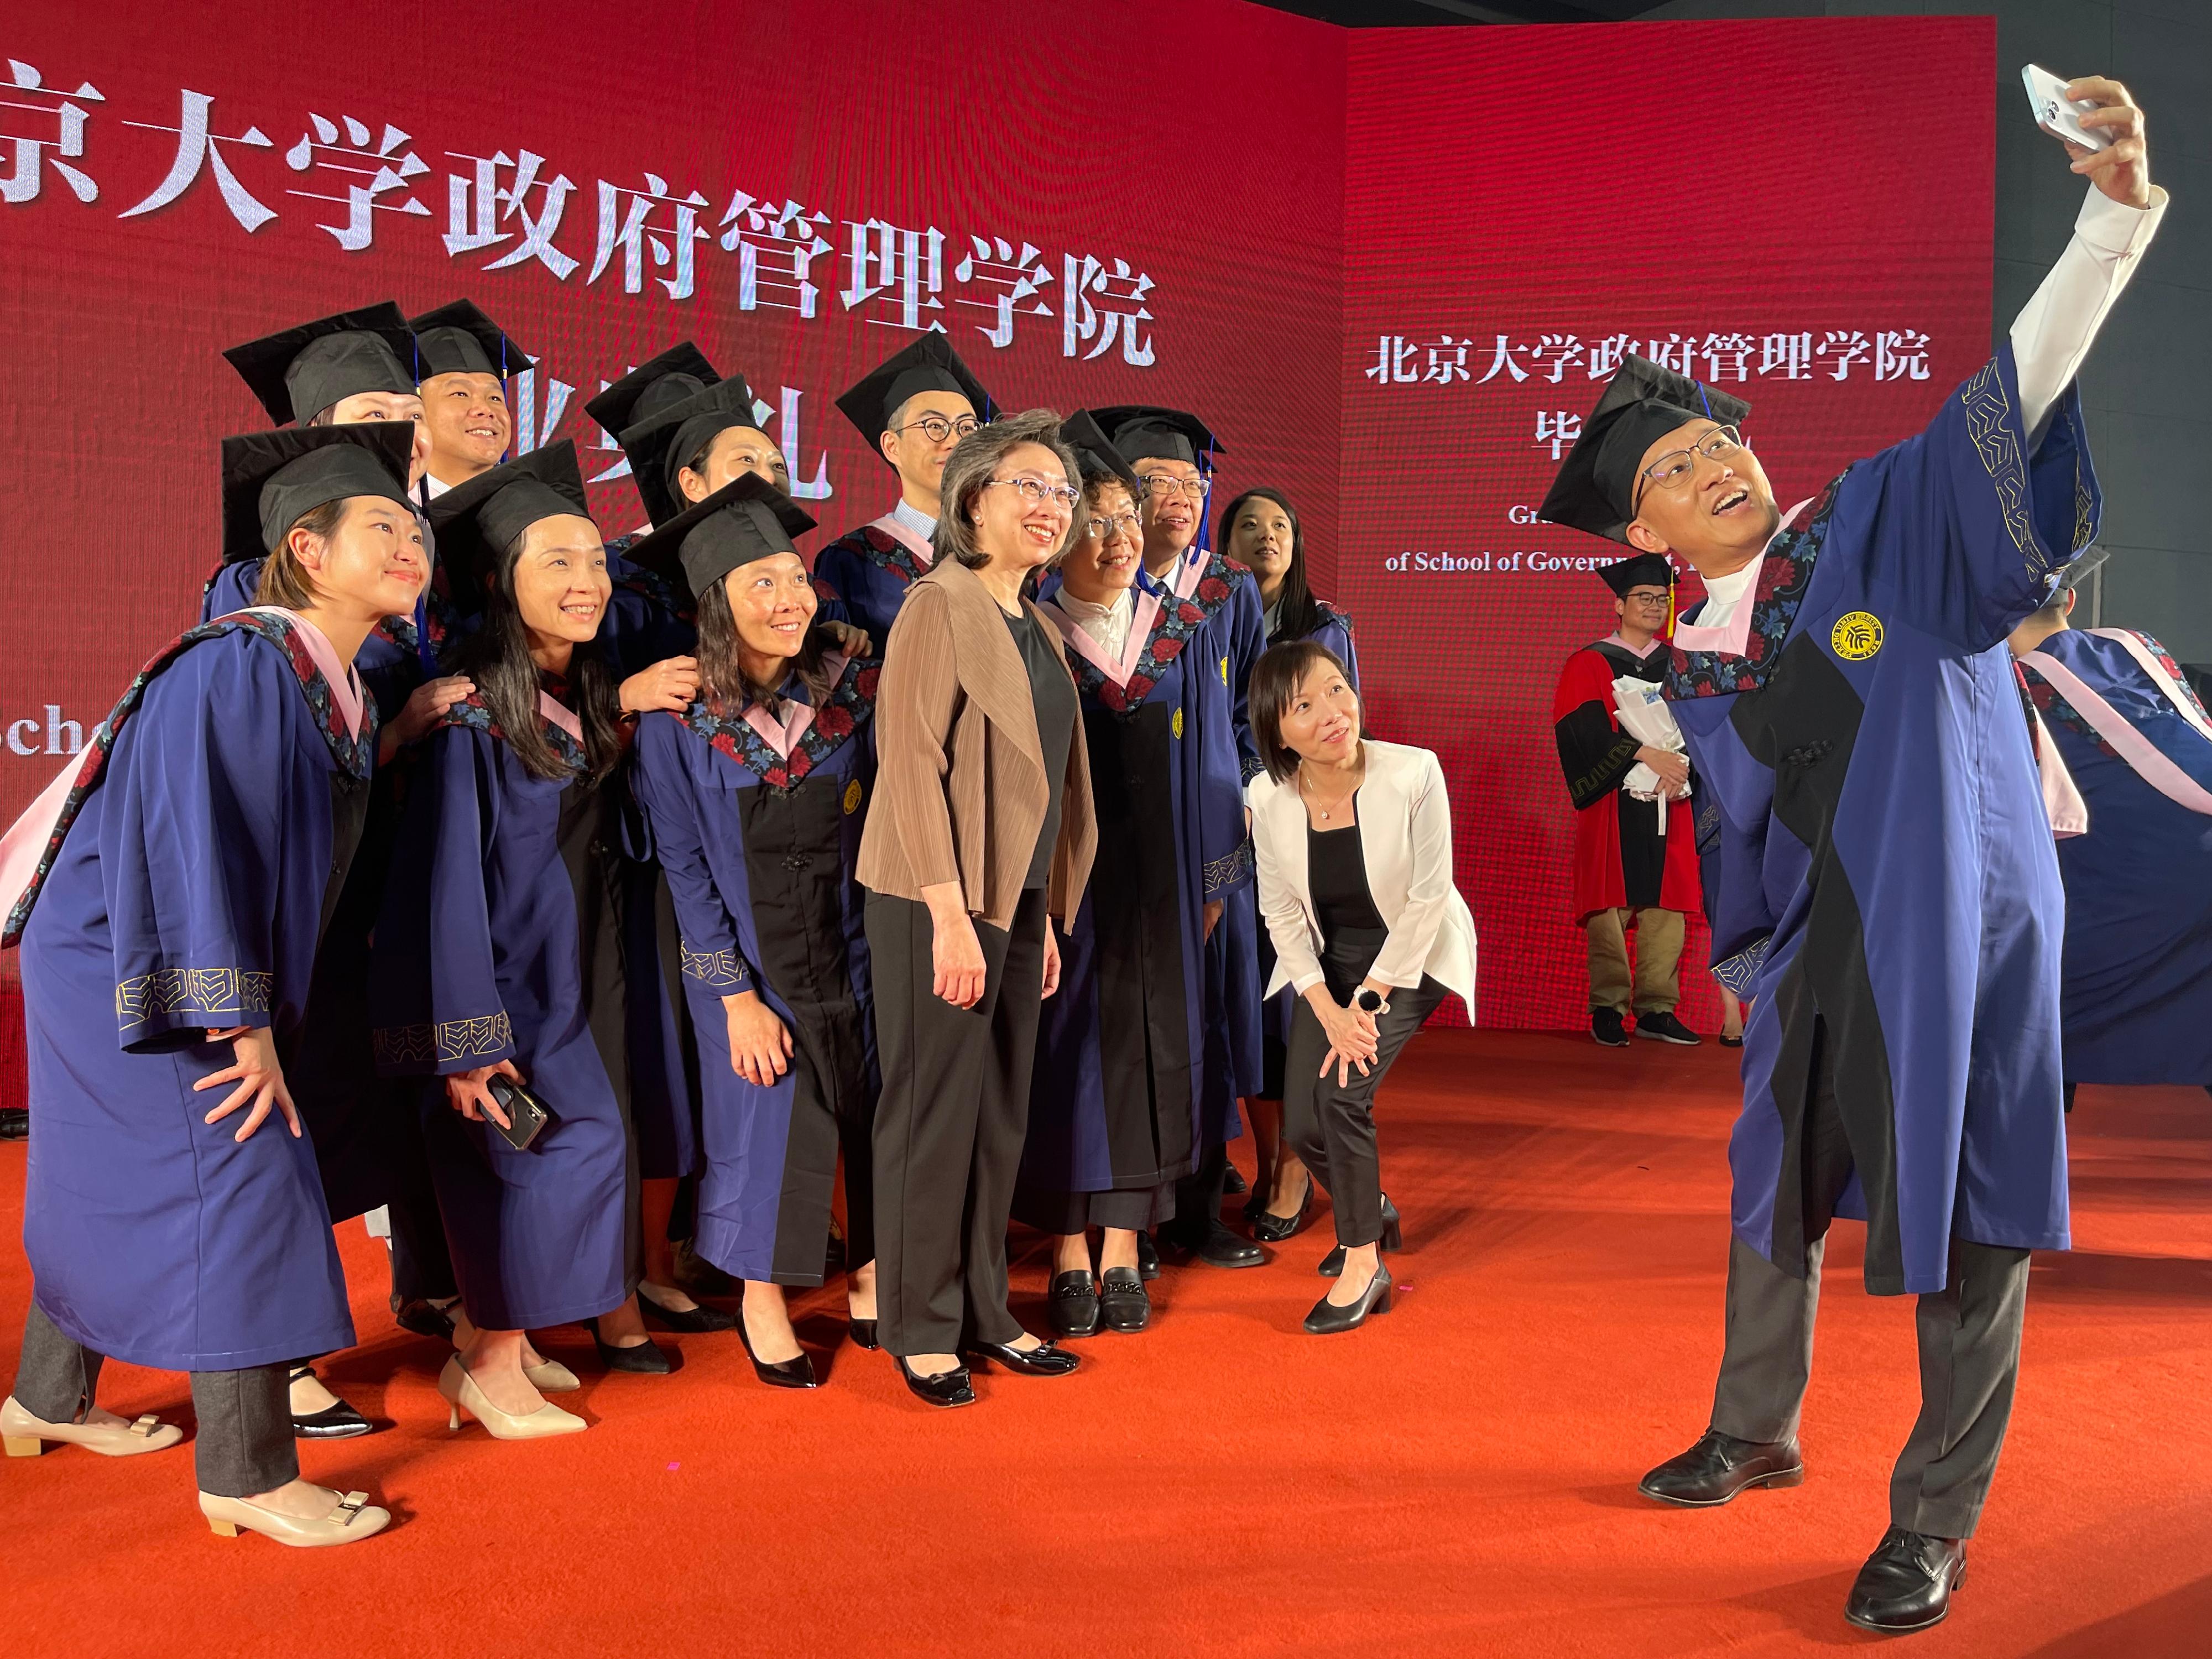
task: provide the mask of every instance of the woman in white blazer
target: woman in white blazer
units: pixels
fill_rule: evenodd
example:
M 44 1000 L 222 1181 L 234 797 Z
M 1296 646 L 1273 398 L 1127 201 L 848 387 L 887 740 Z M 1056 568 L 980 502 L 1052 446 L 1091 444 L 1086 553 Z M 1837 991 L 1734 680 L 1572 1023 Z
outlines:
M 1287 986 L 1297 993 L 1285 1066 L 1285 1133 L 1310 1174 L 1301 1215 L 1317 1179 L 1333 1200 L 1339 1246 L 1321 1269 L 1338 1280 L 1304 1322 L 1314 1334 L 1348 1330 L 1389 1308 L 1392 1279 L 1379 1254 L 1400 1245 L 1400 1218 L 1381 1188 L 1373 1110 L 1375 1094 L 1398 1052 L 1450 991 L 1474 1006 L 1476 944 L 1471 913 L 1454 884 L 1449 806 L 1440 765 L 1429 750 L 1361 738 L 1359 703 L 1342 663 L 1322 645 L 1303 640 L 1271 647 L 1254 668 L 1248 702 L 1253 732 L 1267 772 L 1249 790 L 1261 906 L 1277 957 L 1269 996 Z

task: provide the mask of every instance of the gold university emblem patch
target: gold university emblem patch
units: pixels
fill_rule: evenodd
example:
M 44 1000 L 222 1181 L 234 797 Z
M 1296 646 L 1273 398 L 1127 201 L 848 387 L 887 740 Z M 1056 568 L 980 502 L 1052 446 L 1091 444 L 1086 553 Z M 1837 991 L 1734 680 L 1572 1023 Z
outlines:
M 1856 661 L 1870 658 L 1881 650 L 1883 641 L 1883 629 L 1881 621 L 1869 611 L 1857 611 L 1845 614 L 1836 622 L 1832 632 L 1832 647 L 1838 656 L 1844 659 Z
M 850 815 L 857 810 L 863 798 L 862 785 L 855 779 L 849 781 L 842 798 L 842 810 L 846 815 Z

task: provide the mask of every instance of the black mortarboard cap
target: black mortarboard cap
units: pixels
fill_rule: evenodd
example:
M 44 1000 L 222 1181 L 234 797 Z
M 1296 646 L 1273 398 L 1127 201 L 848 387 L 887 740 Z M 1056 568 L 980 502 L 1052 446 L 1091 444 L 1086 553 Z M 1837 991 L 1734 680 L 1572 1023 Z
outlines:
M 663 352 L 623 376 L 586 402 L 586 412 L 608 433 L 619 438 L 622 432 L 717 384 L 722 378 L 700 349 L 688 339 Z
M 747 472 L 626 548 L 624 557 L 687 586 L 695 599 L 736 568 L 776 553 L 796 552 L 794 538 L 815 528 L 817 521 L 770 482 Z
M 1539 517 L 1625 544 L 1626 526 L 1635 514 L 1637 480 L 1643 455 L 1653 442 L 1688 422 L 1703 418 L 1727 425 L 1740 422 L 1750 412 L 1747 403 L 1633 354 L 1627 356 L 1583 424 L 1539 511 Z
M 1066 417 L 1061 423 L 1060 437 L 1076 454 L 1085 484 L 1109 477 L 1122 483 L 1135 498 L 1142 498 L 1144 485 L 1127 459 L 1117 449 L 1091 411 L 1079 409 Z
M 448 569 L 450 594 L 455 604 L 471 614 L 482 608 L 486 577 L 495 572 L 509 545 L 535 522 L 553 516 L 592 517 L 574 441 L 565 439 L 481 473 L 432 501 L 428 514 L 440 558 Z
M 750 386 L 741 375 L 732 374 L 688 398 L 665 406 L 620 432 L 618 440 L 630 462 L 633 477 L 651 521 L 657 526 L 665 523 L 686 507 L 678 477 L 682 470 L 716 434 L 732 427 L 757 428 L 759 421 Z
M 228 349 L 222 354 L 241 376 L 275 424 L 305 423 L 345 398 L 369 391 L 414 395 L 413 334 L 397 305 L 389 301 L 329 316 Z
M 532 367 L 534 360 L 500 329 L 473 301 L 463 299 L 409 319 L 416 337 L 417 381 L 449 373 L 488 374 L 505 380 Z
M 413 423 L 381 422 L 293 428 L 225 438 L 222 445 L 223 557 L 229 563 L 267 556 L 302 516 L 331 501 L 361 495 L 378 495 L 412 509 L 407 483 L 414 439 Z
M 1154 406 L 1123 405 L 1102 408 L 1090 411 L 1121 456 L 1131 463 L 1147 459 L 1177 460 L 1210 469 L 1210 456 L 1226 453 L 1226 448 L 1202 421 L 1187 412 Z
M 899 409 L 913 397 L 931 391 L 956 392 L 965 397 L 981 422 L 995 418 L 995 404 L 943 334 L 928 332 L 884 362 L 838 398 L 836 405 L 879 454 L 879 436 L 890 428 Z
M 1597 568 L 1596 573 L 1618 598 L 1625 599 L 1632 588 L 1648 585 L 1671 589 L 1676 579 L 1672 563 L 1662 555 L 1642 552 L 1627 559 Z

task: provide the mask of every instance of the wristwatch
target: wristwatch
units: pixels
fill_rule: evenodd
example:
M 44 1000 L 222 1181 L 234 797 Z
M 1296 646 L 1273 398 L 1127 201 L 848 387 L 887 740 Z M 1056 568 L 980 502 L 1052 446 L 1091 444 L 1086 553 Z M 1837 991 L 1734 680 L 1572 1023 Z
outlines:
M 1358 1009 L 1373 1015 L 1378 1015 L 1388 1012 L 1389 1005 L 1381 994 L 1370 988 L 1363 987 L 1354 996 L 1353 1004 Z

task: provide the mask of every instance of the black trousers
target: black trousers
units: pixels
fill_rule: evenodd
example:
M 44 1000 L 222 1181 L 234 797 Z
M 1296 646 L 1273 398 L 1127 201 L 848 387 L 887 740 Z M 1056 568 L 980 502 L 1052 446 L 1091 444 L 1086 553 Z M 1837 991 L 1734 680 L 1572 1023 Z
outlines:
M 1994 1474 L 2014 1399 L 2030 1252 L 1954 1239 L 1945 1290 L 1918 1295 L 1915 1311 L 1921 1387 L 1920 1412 L 1892 1474 L 1891 1505 L 1893 1524 L 1928 1535 L 1963 1539 L 1973 1534 Z M 1726 1309 L 1726 1340 L 1711 1426 L 1726 1435 L 1763 1443 L 1795 1436 L 1809 1376 L 1827 1218 L 1851 1171 L 1825 1042 L 1816 1059 L 1806 1132 L 1807 1277 L 1801 1280 L 1780 1270 L 1740 1239 L 1731 1239 Z
M 449 1250 L 434 1191 L 427 1186 L 422 1189 L 394 1199 L 387 1205 L 392 1288 L 389 1304 L 395 1314 L 413 1301 L 447 1301 L 459 1294 Z
M 1303 995 L 1295 1000 L 1285 1055 L 1284 1137 L 1332 1200 L 1338 1242 L 1348 1249 L 1377 1243 L 1384 1232 L 1378 1150 L 1373 1110 L 1376 1094 L 1395 1059 L 1447 995 L 1446 988 L 1425 975 L 1418 988 L 1396 989 L 1389 996 L 1389 1009 L 1377 1020 L 1377 1056 L 1364 1076 L 1353 1066 L 1342 1084 L 1333 1065 L 1325 1079 L 1318 1074 L 1329 1045 L 1323 1028 Z M 1325 985 L 1340 1005 L 1364 978 L 1388 933 L 1347 931 L 1328 941 L 1322 957 Z
M 270 1364 L 245 1370 L 189 1373 L 197 1424 L 193 1444 L 198 1490 L 214 1495 L 240 1498 L 276 1489 L 299 1477 L 285 1364 Z M 13 1397 L 33 1415 L 48 1423 L 70 1423 L 94 1403 L 104 1356 L 78 1344 L 55 1326 L 33 1301 L 28 1315 Z
M 1229 1162 L 1224 1141 L 1208 1141 L 1201 1147 L 1196 1170 L 1177 1180 L 1173 1189 L 1171 1217 L 1160 1226 L 1160 1234 L 1171 1243 L 1194 1250 L 1203 1244 L 1210 1231 L 1219 1225 L 1218 1216 Z
M 956 1352 L 967 1340 L 1011 1343 L 1023 1334 L 1007 1308 L 1006 1230 L 1025 1137 L 1048 918 L 1044 890 L 1024 890 L 1009 931 L 975 923 L 987 967 L 986 992 L 973 1008 L 959 1009 L 933 994 L 932 915 L 918 902 L 871 892 L 865 902 L 882 1083 L 872 1136 L 878 1308 L 882 1343 L 895 1356 Z

